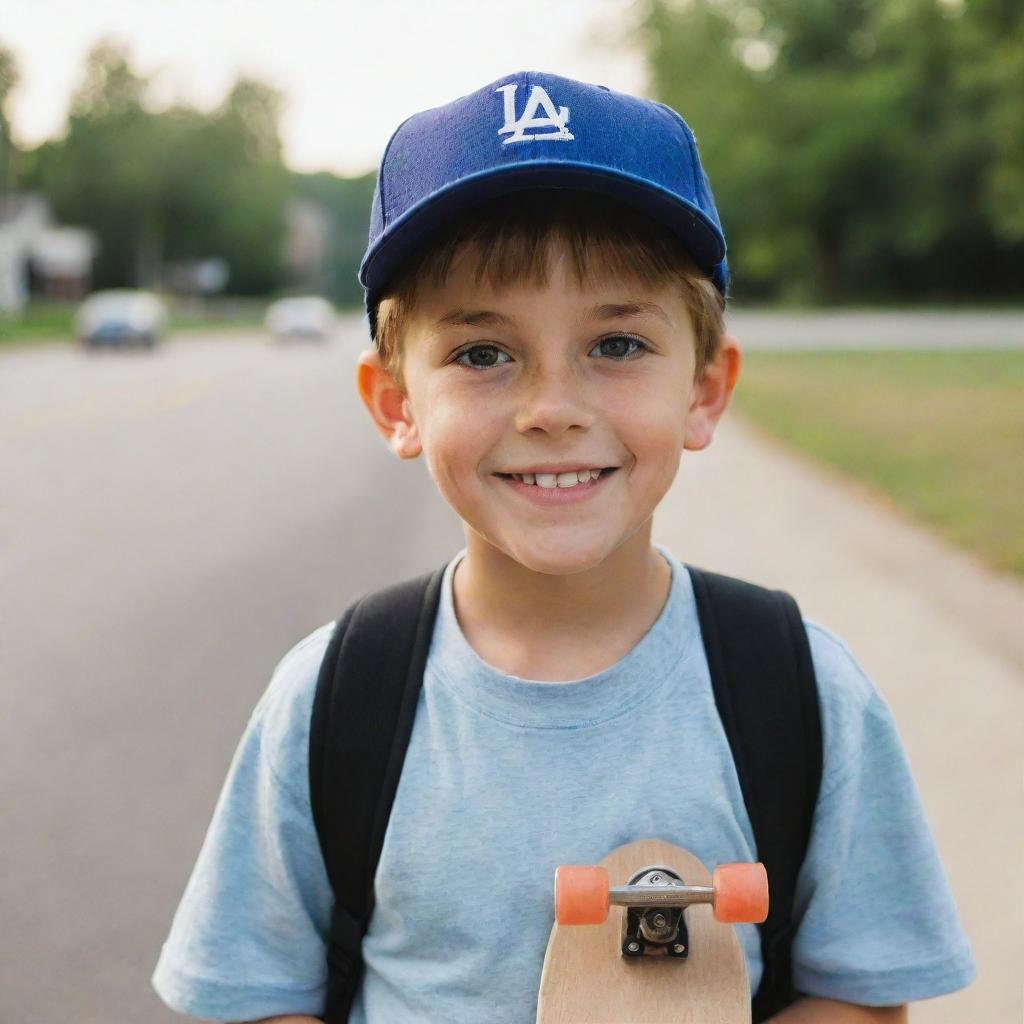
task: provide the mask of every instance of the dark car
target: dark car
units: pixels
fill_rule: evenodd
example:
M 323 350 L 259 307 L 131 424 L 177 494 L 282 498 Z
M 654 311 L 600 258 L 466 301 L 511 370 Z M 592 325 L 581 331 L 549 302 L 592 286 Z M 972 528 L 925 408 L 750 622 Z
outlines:
M 80 341 L 90 346 L 113 345 L 138 345 L 152 347 L 164 331 L 167 319 L 165 307 L 159 296 L 149 291 L 129 289 L 97 291 L 86 298 L 76 314 L 76 334 Z

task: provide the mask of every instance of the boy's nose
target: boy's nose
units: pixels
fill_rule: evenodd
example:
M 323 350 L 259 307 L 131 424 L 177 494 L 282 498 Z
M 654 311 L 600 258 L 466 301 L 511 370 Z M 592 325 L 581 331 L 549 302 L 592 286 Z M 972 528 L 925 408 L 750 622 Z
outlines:
M 523 433 L 533 430 L 539 430 L 551 434 L 559 434 L 575 427 L 585 429 L 593 424 L 595 417 L 584 392 L 584 384 L 569 367 L 555 370 L 539 371 L 524 383 L 515 420 L 517 429 Z

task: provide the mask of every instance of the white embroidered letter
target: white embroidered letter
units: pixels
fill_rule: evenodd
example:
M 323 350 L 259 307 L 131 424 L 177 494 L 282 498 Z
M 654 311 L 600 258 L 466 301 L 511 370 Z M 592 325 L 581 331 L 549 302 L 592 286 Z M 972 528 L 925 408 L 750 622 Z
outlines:
M 557 110 L 543 87 L 539 85 L 534 85 L 521 118 L 516 119 L 515 108 L 515 94 L 518 83 L 511 83 L 496 90 L 503 93 L 504 107 L 504 124 L 498 131 L 498 135 L 510 133 L 510 137 L 504 140 L 504 144 L 516 142 L 528 142 L 538 139 L 574 140 L 574 136 L 568 131 L 569 109 L 563 105 Z M 554 130 L 544 133 L 525 134 L 526 129 L 540 129 L 549 128 Z M 539 107 L 546 115 L 541 117 L 536 116 Z

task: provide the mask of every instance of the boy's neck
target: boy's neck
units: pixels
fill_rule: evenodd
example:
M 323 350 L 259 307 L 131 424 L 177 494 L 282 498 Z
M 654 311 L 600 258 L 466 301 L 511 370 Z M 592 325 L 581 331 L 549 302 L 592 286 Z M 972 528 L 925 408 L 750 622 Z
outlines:
M 672 570 L 662 555 L 651 545 L 649 523 L 594 569 L 564 577 L 533 572 L 473 535 L 468 538 L 466 555 L 457 566 L 452 583 L 456 615 L 466 639 L 483 660 L 503 673 L 533 680 L 570 681 L 593 675 L 616 663 L 643 637 L 659 616 L 669 593 Z

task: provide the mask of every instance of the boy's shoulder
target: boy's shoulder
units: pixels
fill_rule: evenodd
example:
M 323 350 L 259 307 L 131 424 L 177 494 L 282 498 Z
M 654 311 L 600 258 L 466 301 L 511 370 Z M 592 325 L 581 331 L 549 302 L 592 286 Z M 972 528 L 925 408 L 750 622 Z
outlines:
M 842 638 L 830 629 L 804 615 L 803 620 L 807 635 L 819 689 L 823 698 L 840 701 L 852 709 L 863 710 L 879 696 L 876 686 Z
M 847 645 L 835 632 L 804 616 L 804 622 L 812 655 L 818 692 L 824 756 L 822 794 L 826 795 L 858 774 L 866 757 L 888 757 L 905 761 L 894 717 L 882 693 Z
M 259 733 L 262 752 L 281 781 L 290 781 L 307 758 L 310 721 L 320 668 L 336 623 L 332 621 L 319 627 L 295 644 L 279 661 L 264 692 L 253 709 L 248 728 Z

